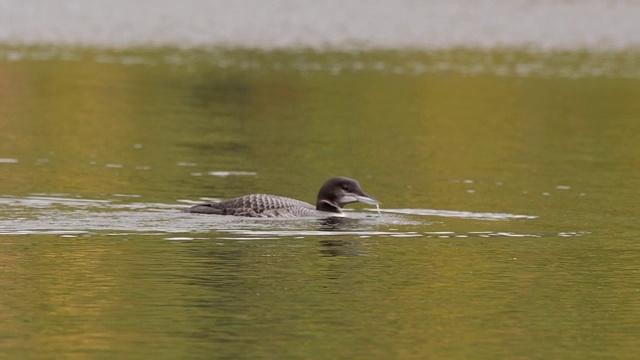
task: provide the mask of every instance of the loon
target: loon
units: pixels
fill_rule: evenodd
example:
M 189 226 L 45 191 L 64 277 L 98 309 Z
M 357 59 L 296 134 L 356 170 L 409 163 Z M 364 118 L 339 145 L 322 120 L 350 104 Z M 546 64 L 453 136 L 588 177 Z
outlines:
M 196 213 L 241 216 L 250 217 L 322 217 L 343 216 L 342 207 L 346 204 L 356 202 L 378 205 L 379 202 L 364 192 L 356 180 L 345 177 L 335 177 L 326 181 L 319 190 L 315 206 L 305 202 L 281 196 L 262 194 L 251 194 L 219 202 L 194 205 L 185 212 Z

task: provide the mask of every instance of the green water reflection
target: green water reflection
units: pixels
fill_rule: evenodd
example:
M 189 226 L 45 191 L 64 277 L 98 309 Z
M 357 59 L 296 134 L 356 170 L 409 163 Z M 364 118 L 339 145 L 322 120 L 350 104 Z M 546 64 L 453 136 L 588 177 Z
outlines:
M 278 236 L 272 240 L 240 241 L 216 229 L 197 235 L 205 240 L 167 241 L 164 233 L 91 231 L 73 238 L 56 235 L 0 235 L 1 351 L 15 358 L 77 357 L 174 358 L 607 358 L 632 358 L 638 353 L 640 326 L 637 226 L 640 146 L 640 81 L 635 54 L 533 54 L 521 51 L 495 51 L 318 53 L 307 51 L 262 52 L 245 50 L 185 51 L 169 49 L 114 52 L 92 49 L 0 48 L 0 160 L 0 196 L 22 197 L 34 194 L 52 194 L 71 198 L 112 200 L 119 195 L 134 195 L 133 201 L 163 204 L 204 197 L 223 198 L 253 192 L 269 192 L 312 201 L 319 185 L 331 175 L 353 176 L 388 209 L 434 209 L 532 215 L 535 219 L 498 221 L 413 217 L 414 223 L 369 225 L 380 231 L 411 231 L 416 237 L 337 235 Z M 50 209 L 1 206 L 0 217 L 12 219 L 37 218 Z M 500 236 L 448 236 L 489 231 Z M 245 175 L 215 176 L 224 171 L 243 171 Z M 50 223 L 70 221 L 64 214 Z

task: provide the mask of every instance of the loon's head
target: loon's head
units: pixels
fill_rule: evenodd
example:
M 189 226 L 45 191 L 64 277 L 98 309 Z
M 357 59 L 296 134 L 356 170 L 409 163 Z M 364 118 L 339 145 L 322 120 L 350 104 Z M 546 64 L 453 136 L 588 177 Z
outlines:
M 361 202 L 375 205 L 379 204 L 379 202 L 364 192 L 357 181 L 346 177 L 335 177 L 326 181 L 319 191 L 317 196 L 316 209 L 322 211 L 338 213 L 342 213 L 341 208 L 346 204 L 356 202 Z

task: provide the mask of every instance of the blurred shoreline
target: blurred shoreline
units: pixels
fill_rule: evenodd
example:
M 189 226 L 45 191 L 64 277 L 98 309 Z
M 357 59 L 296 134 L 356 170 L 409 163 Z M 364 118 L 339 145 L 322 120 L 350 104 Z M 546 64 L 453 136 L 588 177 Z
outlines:
M 495 49 L 516 47 L 544 51 L 566 50 L 611 51 L 634 51 L 640 48 L 640 2 L 620 0 L 605 1 L 587 0 L 580 1 L 520 0 L 507 1 L 489 0 L 473 2 L 453 0 L 374 2 L 362 0 L 295 1 L 291 0 L 245 0 L 240 2 L 195 0 L 176 1 L 160 0 L 141 0 L 133 2 L 122 0 L 100 0 L 0 1 L 0 44 L 87 46 L 118 48 L 167 46 L 185 48 L 216 47 L 232 47 L 266 49 L 305 48 L 318 50 L 399 49 L 442 50 L 458 48 Z

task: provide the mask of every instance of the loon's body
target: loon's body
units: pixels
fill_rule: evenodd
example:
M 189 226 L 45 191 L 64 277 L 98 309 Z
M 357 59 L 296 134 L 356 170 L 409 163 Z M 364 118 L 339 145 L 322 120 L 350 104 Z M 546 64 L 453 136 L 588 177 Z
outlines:
M 247 195 L 215 203 L 200 204 L 187 209 L 188 213 L 197 213 L 254 217 L 316 217 L 343 216 L 342 207 L 346 204 L 354 202 L 361 202 L 378 205 L 379 202 L 363 192 L 356 180 L 344 177 L 337 177 L 328 180 L 319 190 L 315 206 L 305 202 L 276 195 L 258 194 Z

